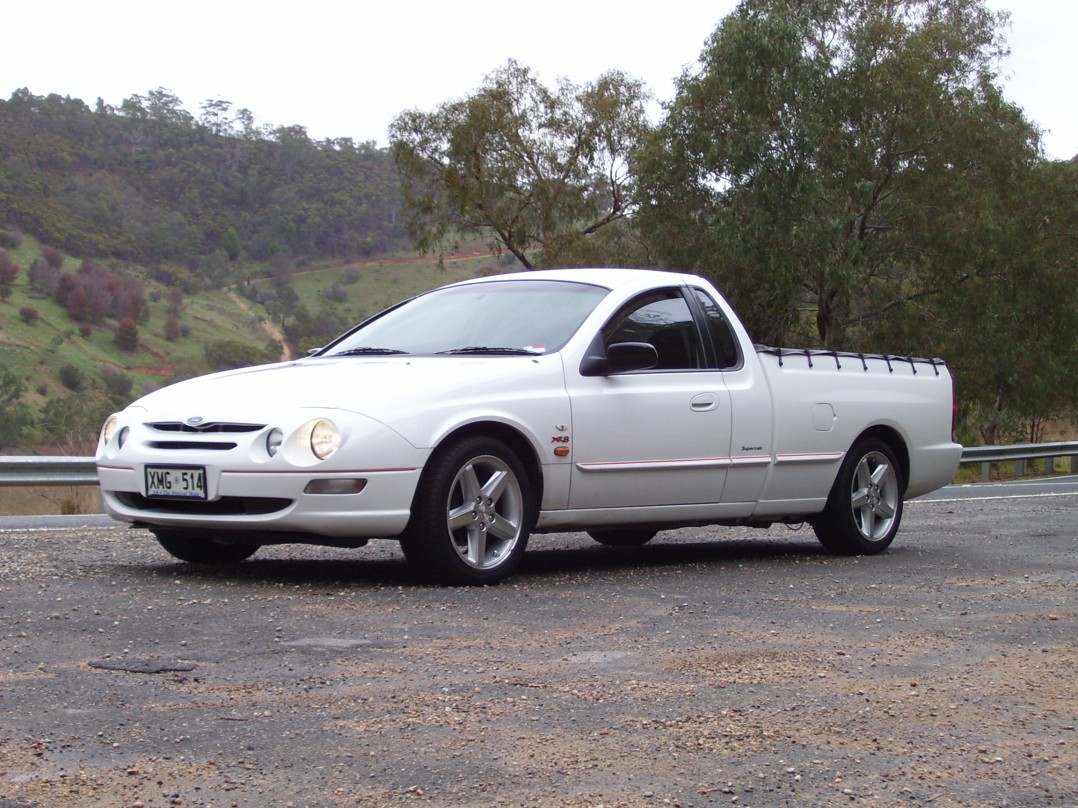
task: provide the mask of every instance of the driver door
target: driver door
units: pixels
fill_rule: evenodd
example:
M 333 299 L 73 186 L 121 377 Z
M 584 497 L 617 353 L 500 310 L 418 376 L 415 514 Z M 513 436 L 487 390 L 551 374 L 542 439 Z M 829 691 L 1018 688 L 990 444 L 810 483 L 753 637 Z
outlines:
M 721 372 L 708 366 L 699 328 L 681 288 L 650 291 L 626 304 L 602 329 L 603 347 L 622 342 L 645 342 L 655 347 L 659 363 L 652 369 L 593 376 L 570 373 L 568 385 L 572 411 L 572 466 L 569 508 L 578 509 L 719 503 L 729 464 L 731 432 L 730 398 Z

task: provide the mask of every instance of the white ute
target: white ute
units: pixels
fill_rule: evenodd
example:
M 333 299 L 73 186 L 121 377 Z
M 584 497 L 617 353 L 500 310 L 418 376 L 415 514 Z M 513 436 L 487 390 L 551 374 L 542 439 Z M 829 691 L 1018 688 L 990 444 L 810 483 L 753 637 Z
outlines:
M 207 375 L 152 392 L 106 420 L 96 459 L 106 509 L 114 518 L 148 528 L 171 555 L 193 563 L 229 563 L 247 559 L 261 544 L 295 542 L 359 548 L 371 538 L 399 539 L 408 561 L 431 581 L 469 585 L 495 583 L 514 571 L 533 532 L 583 530 L 604 545 L 641 545 L 661 530 L 689 525 L 809 522 L 824 547 L 839 553 L 874 554 L 887 548 L 899 528 L 904 501 L 948 484 L 960 460 L 961 446 L 953 442 L 953 394 L 950 372 L 941 360 L 754 346 L 727 302 L 701 277 L 652 270 L 574 269 L 501 275 L 448 285 L 391 307 L 303 359 Z

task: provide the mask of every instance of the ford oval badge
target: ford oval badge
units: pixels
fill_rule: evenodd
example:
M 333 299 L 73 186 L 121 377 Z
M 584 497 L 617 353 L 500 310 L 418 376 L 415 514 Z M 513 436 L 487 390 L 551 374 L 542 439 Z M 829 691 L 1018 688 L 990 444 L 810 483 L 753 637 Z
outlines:
M 187 419 L 186 422 L 191 425 L 196 425 L 201 423 L 204 421 L 204 417 L 200 416 L 194 416 Z

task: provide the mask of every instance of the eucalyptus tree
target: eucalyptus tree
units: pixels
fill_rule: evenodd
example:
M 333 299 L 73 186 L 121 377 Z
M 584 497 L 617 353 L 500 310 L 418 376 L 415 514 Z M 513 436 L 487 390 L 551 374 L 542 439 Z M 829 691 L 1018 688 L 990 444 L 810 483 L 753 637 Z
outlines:
M 649 96 L 642 83 L 619 71 L 610 71 L 583 86 L 563 80 L 552 90 L 542 84 L 531 69 L 512 60 L 485 78 L 478 90 L 463 99 L 445 102 L 433 111 L 407 110 L 398 115 L 390 127 L 390 144 L 401 179 L 406 226 L 418 249 L 435 252 L 459 234 L 491 238 L 492 249 L 510 252 L 527 269 L 539 261 L 551 265 L 583 251 L 581 243 L 633 213 L 636 193 L 629 160 L 648 128 L 645 106 Z
M 1078 417 L 1078 167 L 1078 161 L 1042 161 L 1007 193 L 1004 203 L 985 210 L 976 243 L 966 243 L 959 249 L 974 254 L 961 261 L 970 269 L 960 281 L 943 288 L 938 295 L 904 304 L 879 326 L 889 332 L 884 339 L 919 348 L 931 343 L 947 360 L 956 376 L 959 401 L 970 439 L 990 443 L 1043 440 L 1045 425 Z
M 710 36 L 695 68 L 684 72 L 662 123 L 639 157 L 640 224 L 665 263 L 695 269 L 716 278 L 739 307 L 759 340 L 772 341 L 807 337 L 826 347 L 864 347 L 875 323 L 903 301 L 928 295 L 978 271 L 976 244 L 1001 201 L 1038 160 L 1038 133 L 1018 108 L 1004 99 L 995 71 L 1006 46 L 1000 32 L 1006 18 L 977 0 L 743 0 Z

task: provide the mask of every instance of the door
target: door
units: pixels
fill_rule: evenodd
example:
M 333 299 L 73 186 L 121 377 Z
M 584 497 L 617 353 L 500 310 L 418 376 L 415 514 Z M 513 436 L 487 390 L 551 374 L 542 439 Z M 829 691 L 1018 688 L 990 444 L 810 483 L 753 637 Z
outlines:
M 614 343 L 649 343 L 659 356 L 655 368 L 587 377 L 571 371 L 567 374 L 572 413 L 572 466 L 569 508 L 578 509 L 719 503 L 729 465 L 731 419 L 729 395 L 721 373 L 709 365 L 698 324 L 681 289 L 673 288 L 648 292 L 625 305 L 603 328 L 600 337 L 604 350 Z

